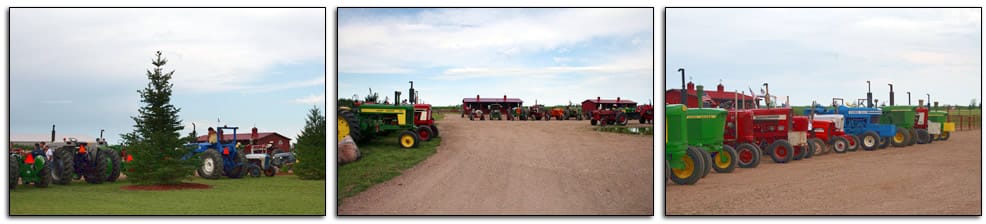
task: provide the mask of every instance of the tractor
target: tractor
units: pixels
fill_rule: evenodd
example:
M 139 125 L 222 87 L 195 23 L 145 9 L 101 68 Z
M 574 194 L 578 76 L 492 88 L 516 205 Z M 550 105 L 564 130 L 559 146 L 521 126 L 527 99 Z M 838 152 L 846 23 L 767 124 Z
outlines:
M 433 138 L 439 136 L 439 131 L 435 123 L 434 117 L 432 114 L 432 108 L 430 104 L 414 104 L 414 118 L 414 125 L 418 127 L 416 130 L 421 140 L 425 141 L 429 141 Z
M 280 149 L 275 149 L 273 145 L 273 141 L 271 141 L 266 144 L 255 144 L 255 139 L 258 139 L 258 132 L 256 127 L 251 129 L 250 142 L 244 149 L 245 158 L 248 164 L 246 170 L 246 174 L 255 177 L 259 177 L 262 173 L 267 176 L 270 177 L 274 176 L 279 169 L 284 166 L 295 162 L 296 160 L 294 154 L 290 152 L 285 152 Z
M 753 129 L 755 141 L 765 153 L 769 155 L 774 162 L 779 163 L 785 163 L 791 160 L 800 160 L 809 154 L 813 154 L 813 150 L 807 141 L 808 123 L 808 118 L 804 116 L 793 116 L 791 108 L 760 108 L 756 109 L 752 109 Z
M 644 105 L 640 105 L 636 107 L 636 113 L 639 114 L 639 120 L 640 124 L 653 123 L 654 119 L 654 110 L 653 105 L 650 105 L 646 104 Z
M 62 142 L 53 142 L 48 144 L 53 152 L 51 171 L 52 180 L 54 184 L 64 185 L 69 183 L 74 179 L 78 180 L 84 178 L 87 183 L 94 184 L 100 184 L 104 182 L 114 182 L 119 178 L 121 170 L 121 157 L 115 150 L 108 148 L 105 140 L 102 136 L 104 131 L 101 131 L 100 138 L 96 139 L 96 145 L 91 145 L 87 142 L 79 141 L 75 138 L 63 138 Z M 52 133 L 52 140 L 55 136 L 55 127 L 53 124 Z
M 543 117 L 546 121 L 548 115 L 544 105 L 536 104 L 531 106 L 530 107 L 527 114 L 528 120 L 541 120 Z
M 470 118 L 468 119 L 473 120 L 477 119 L 481 120 L 485 120 L 484 113 L 482 109 L 478 108 L 473 108 L 471 112 L 470 113 Z
M 571 105 L 571 102 L 569 105 L 565 107 L 565 120 L 573 119 L 578 120 L 583 120 L 583 115 L 578 108 L 575 107 Z
M 495 120 L 493 119 L 499 120 L 503 120 L 503 114 L 504 114 L 502 105 L 498 104 L 492 104 L 487 107 L 489 107 L 490 115 L 489 114 L 490 120 Z
M 415 126 L 415 108 L 411 105 L 358 104 L 353 108 L 340 108 L 338 113 L 340 137 L 347 135 L 351 136 L 356 142 L 364 143 L 369 141 L 376 136 L 384 135 L 394 131 L 400 131 L 398 138 L 398 144 L 403 148 L 413 148 L 417 146 L 421 139 L 417 132 L 422 126 Z
M 511 116 L 514 120 L 527 120 L 527 118 L 526 114 L 530 113 L 529 112 L 528 109 L 522 106 L 521 106 L 510 108 Z M 510 117 L 508 117 L 508 120 L 510 120 Z
M 42 149 L 37 145 L 35 150 L 29 151 L 21 149 L 12 149 L 9 152 L 8 170 L 9 174 L 9 189 L 15 189 L 18 184 L 18 179 L 26 185 L 33 183 L 35 187 L 42 188 L 48 187 L 52 180 L 51 171 L 51 165 Z
M 724 144 L 728 145 L 736 150 L 737 154 L 738 166 L 741 168 L 754 168 L 759 165 L 762 153 L 762 149 L 756 144 L 755 137 L 753 130 L 753 114 L 752 110 L 744 109 L 746 110 L 733 109 L 726 114 L 726 122 L 724 132 Z
M 601 126 L 618 124 L 621 125 L 626 125 L 629 119 L 625 113 L 621 110 L 609 109 L 604 109 L 600 108 L 599 110 L 595 110 L 591 112 L 590 119 L 590 124 L 595 125 L 599 124 Z
M 816 151 L 816 154 L 822 153 L 826 153 L 830 150 L 834 151 L 837 153 L 844 153 L 850 150 L 855 150 L 858 146 L 855 142 L 851 142 L 851 136 L 847 135 L 844 128 L 845 123 L 845 119 L 843 115 L 839 114 L 815 115 L 811 115 L 813 127 L 810 131 L 810 134 L 812 138 L 822 141 L 809 144 L 815 144 L 817 150 L 819 149 L 818 144 L 823 144 L 822 152 Z
M 883 111 L 879 108 L 874 108 L 858 107 L 852 108 L 844 106 L 844 100 L 840 98 L 833 98 L 832 109 L 816 105 L 804 112 L 826 115 L 842 114 L 845 119 L 843 127 L 850 146 L 847 150 L 852 151 L 859 148 L 869 151 L 884 148 L 892 143 L 891 139 L 903 130 L 893 125 L 876 123 L 880 120 Z M 858 148 L 852 146 L 858 144 Z
M 546 119 L 550 119 L 553 118 L 557 120 L 563 120 L 567 118 L 566 112 L 567 113 L 566 109 L 561 107 L 553 107 L 549 112 L 547 117 L 546 115 Z
M 886 106 L 881 108 L 883 112 L 879 122 L 881 124 L 895 125 L 897 127 L 897 131 L 891 139 L 891 144 L 895 147 L 903 147 L 915 144 L 918 136 L 917 132 L 915 129 L 916 107 L 912 106 Z
M 198 176 L 207 179 L 217 179 L 224 175 L 230 178 L 242 178 L 246 172 L 249 165 L 244 153 L 237 151 L 236 133 L 239 127 L 232 127 L 225 126 L 221 127 L 211 128 L 208 134 L 208 141 L 203 143 L 192 143 L 184 145 L 193 149 L 181 158 L 185 160 L 197 155 L 202 159 L 202 165 L 197 170 Z M 224 130 L 230 130 L 233 132 L 232 139 L 224 139 Z
M 955 122 L 948 122 L 948 112 L 944 111 L 930 111 L 928 116 L 929 124 L 936 123 L 940 125 L 941 133 L 936 135 L 932 135 L 932 140 L 940 141 L 944 141 L 949 139 L 951 133 L 955 131 Z
M 710 164 L 707 164 L 705 159 L 705 151 L 699 148 L 688 145 L 689 138 L 688 124 L 687 120 L 688 110 L 684 105 L 676 104 L 674 105 L 666 105 L 665 121 L 666 129 L 665 147 L 666 169 L 666 178 L 679 185 L 691 185 L 696 183 L 702 178 L 705 171 Z
M 732 146 L 724 144 L 724 133 L 725 129 L 721 128 L 726 125 L 726 110 L 717 108 L 703 108 L 688 108 L 686 117 L 687 123 L 687 133 L 688 145 L 699 148 L 703 150 L 705 162 L 709 164 L 703 172 L 703 177 L 713 169 L 718 173 L 730 173 L 737 167 L 737 153 Z

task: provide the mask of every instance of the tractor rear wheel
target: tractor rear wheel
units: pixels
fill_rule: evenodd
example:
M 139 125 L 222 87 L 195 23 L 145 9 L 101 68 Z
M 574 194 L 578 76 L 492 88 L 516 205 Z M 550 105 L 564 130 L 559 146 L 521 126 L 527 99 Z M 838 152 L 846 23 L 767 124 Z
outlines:
M 916 129 L 913 128 L 909 129 L 909 130 L 911 137 L 910 142 L 907 144 L 910 146 L 916 144 L 919 138 L 919 136 L 916 130 Z
M 249 167 L 249 163 L 245 157 L 244 153 L 237 153 L 237 155 L 234 160 L 235 165 L 236 164 L 229 174 L 228 177 L 236 179 L 241 178 L 245 176 L 247 172 Z
M 98 150 L 95 155 L 97 157 L 92 162 L 91 166 L 87 166 L 90 164 L 86 164 L 86 168 L 84 176 L 86 182 L 92 184 L 101 184 L 107 179 L 108 159 L 106 154 L 101 153 L 100 154 Z
M 74 166 L 73 151 L 66 148 L 60 149 L 51 149 L 55 150 L 52 161 L 53 163 L 51 175 L 54 183 L 56 184 L 63 185 L 67 184 L 71 182 L 74 174 L 73 173 Z
M 881 140 L 878 148 L 880 149 L 884 149 L 887 148 L 892 140 L 890 138 L 892 137 L 880 137 L 880 141 Z
M 702 173 L 702 178 L 706 177 L 711 171 L 712 170 L 712 166 L 714 166 L 712 159 L 711 153 L 703 149 L 699 148 L 698 149 L 702 151 L 703 156 L 702 157 L 704 161 L 705 165 L 705 166 Z
M 416 130 L 420 140 L 425 141 L 430 141 L 433 135 L 432 130 L 430 127 L 423 125 L 419 126 L 418 126 Z
M 417 146 L 420 140 L 416 133 L 413 132 L 408 130 L 405 130 L 399 135 L 398 142 L 401 147 L 406 149 L 409 148 L 413 148 Z
M 848 135 L 847 139 L 849 143 L 848 151 L 852 152 L 857 151 L 860 147 L 861 149 L 860 143 L 860 139 L 858 136 L 854 135 Z
M 925 144 L 930 143 L 930 136 L 927 130 L 923 129 L 918 129 L 916 130 L 918 138 L 917 139 L 917 144 Z
M 820 139 L 816 138 L 810 138 L 809 140 L 808 138 L 809 151 L 814 152 L 808 156 L 820 155 L 823 154 L 826 147 L 825 143 Z
M 785 140 L 777 140 L 767 146 L 767 150 L 770 156 L 775 163 L 785 163 L 791 160 L 793 155 L 793 149 L 791 145 Z
M 348 110 L 339 110 L 338 117 L 342 119 L 338 121 L 340 125 L 336 128 L 339 128 L 339 139 L 344 138 L 344 132 L 350 136 L 356 142 L 360 142 L 363 140 L 359 128 L 359 122 L 357 117 L 352 111 Z M 340 130 L 348 127 L 348 130 Z
M 19 162 L 16 156 L 14 155 L 9 155 L 8 162 L 9 166 L 8 170 L 9 174 L 8 183 L 9 181 L 9 189 L 15 189 L 18 183 L 19 173 Z
M 832 150 L 836 152 L 837 153 L 844 153 L 848 150 L 849 146 L 849 142 L 845 137 L 841 136 L 837 136 L 833 138 L 832 145 Z
M 261 171 L 260 167 L 255 164 L 249 164 L 247 170 L 247 174 L 252 177 L 260 177 L 261 173 Z
M 859 144 L 864 150 L 869 151 L 875 150 L 878 146 L 879 142 L 879 138 L 880 138 L 876 132 L 872 131 L 868 131 L 859 136 L 860 140 Z
M 895 147 L 904 147 L 908 145 L 908 143 L 912 137 L 909 132 L 904 129 L 900 127 L 896 127 L 896 133 L 891 139 L 891 144 Z
M 685 154 L 681 159 L 685 166 L 681 169 L 670 168 L 671 173 L 669 178 L 675 183 L 681 185 L 690 185 L 694 184 L 701 179 L 706 165 L 703 158 L 700 158 L 704 156 L 703 150 L 693 147 L 688 147 Z
M 760 162 L 761 156 L 761 150 L 757 147 L 751 144 L 746 143 L 742 143 L 736 148 L 738 161 L 737 162 L 739 167 L 744 168 L 754 168 L 758 166 Z
M 728 145 L 724 145 L 721 151 L 717 153 L 715 157 L 713 157 L 713 167 L 717 173 L 731 173 L 736 168 L 737 164 L 737 152 L 732 147 Z
M 813 157 L 815 153 L 815 148 L 810 145 L 811 144 L 804 146 L 805 150 L 805 155 L 803 158 L 805 159 Z
M 119 154 L 114 150 L 106 148 L 107 149 L 101 149 L 99 150 L 101 154 L 103 153 L 107 154 L 109 168 L 107 170 L 107 177 L 106 181 L 111 182 L 115 182 L 119 178 L 121 171 L 121 158 Z
M 207 179 L 219 179 L 224 169 L 223 165 L 224 166 L 222 158 L 219 153 L 216 149 L 208 149 L 199 155 L 202 161 L 202 165 L 197 170 L 197 174 L 201 177 Z
M 46 188 L 52 181 L 52 176 L 48 174 L 50 174 L 52 166 L 49 161 L 48 162 L 46 157 L 40 157 L 43 159 L 39 159 L 42 161 L 43 165 L 41 169 L 39 170 L 41 171 L 35 174 L 39 176 L 39 181 L 38 181 L 34 183 L 35 187 L 42 188 Z
M 276 175 L 277 171 L 278 168 L 277 168 L 273 166 L 268 166 L 268 168 L 266 169 L 264 169 L 264 175 L 270 177 L 272 177 Z
M 433 137 L 439 137 L 439 131 L 436 125 L 432 124 L 428 126 L 432 129 L 433 135 L 434 133 Z
M 628 118 L 626 114 L 624 113 L 618 113 L 616 116 L 616 123 L 620 125 L 627 125 L 628 123 Z

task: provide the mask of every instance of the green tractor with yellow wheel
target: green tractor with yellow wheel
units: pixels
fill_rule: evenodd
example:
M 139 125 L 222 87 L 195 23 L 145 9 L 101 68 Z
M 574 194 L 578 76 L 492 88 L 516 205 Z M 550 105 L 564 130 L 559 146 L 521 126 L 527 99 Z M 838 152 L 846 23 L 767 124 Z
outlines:
M 930 111 L 928 114 L 929 124 L 940 125 L 940 134 L 932 135 L 931 138 L 936 141 L 944 141 L 949 139 L 951 133 L 955 131 L 955 122 L 948 122 L 948 112 L 944 111 Z
M 674 169 L 674 164 L 669 161 L 672 173 L 671 179 L 679 184 L 689 184 L 691 177 L 684 174 L 697 174 L 700 178 L 704 177 L 714 170 L 718 173 L 731 173 L 737 166 L 737 152 L 730 146 L 723 143 L 727 111 L 716 108 L 687 108 L 683 105 L 666 105 L 666 112 L 669 140 L 672 134 L 677 141 L 668 141 L 667 147 L 680 153 L 683 146 L 678 146 L 683 138 L 686 149 L 685 153 L 691 153 L 699 155 L 693 158 L 701 158 L 702 166 L 697 166 L 698 161 L 692 161 L 691 166 L 698 169 L 692 171 L 682 170 L 682 168 Z M 675 157 L 673 153 L 666 152 L 667 158 L 681 158 L 681 156 Z M 685 168 L 689 167 L 686 160 Z M 670 130 L 673 126 L 676 130 Z M 695 150 L 693 152 L 687 150 Z
M 398 144 L 403 148 L 415 148 L 421 140 L 416 131 L 417 128 L 414 123 L 414 118 L 415 110 L 413 105 L 364 104 L 358 104 L 353 108 L 347 108 L 343 107 L 338 110 L 338 140 L 340 141 L 347 135 L 351 136 L 353 140 L 359 143 L 364 143 L 369 141 L 378 136 L 385 135 L 392 132 L 399 131 Z
M 666 135 L 665 140 L 666 178 L 679 185 L 691 185 L 696 183 L 702 178 L 707 165 L 705 160 L 700 158 L 704 157 L 703 150 L 688 145 L 687 113 L 687 109 L 684 105 L 676 104 L 671 105 L 666 105 L 665 121 Z

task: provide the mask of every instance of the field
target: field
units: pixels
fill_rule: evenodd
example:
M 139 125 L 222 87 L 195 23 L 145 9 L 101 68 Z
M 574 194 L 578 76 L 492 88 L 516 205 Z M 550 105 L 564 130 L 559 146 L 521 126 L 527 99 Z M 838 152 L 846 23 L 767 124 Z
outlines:
M 138 191 L 124 190 L 120 188 L 131 184 L 126 181 L 101 184 L 89 184 L 79 181 L 66 185 L 52 185 L 47 188 L 36 188 L 32 186 L 20 185 L 10 192 L 10 215 L 322 215 L 326 214 L 325 180 L 301 180 L 293 175 L 280 175 L 273 177 L 207 180 L 196 177 L 188 182 L 212 185 L 212 189 L 161 191 Z
M 858 151 L 841 154 L 831 153 L 785 164 L 775 164 L 769 159 L 762 160 L 759 167 L 751 169 L 738 168 L 732 173 L 721 174 L 714 171 L 693 186 L 665 183 L 666 190 L 665 213 L 669 215 L 981 215 L 982 141 L 981 130 L 955 132 L 949 140 L 898 148 L 891 147 L 874 151 Z
M 467 118 L 456 117 L 456 113 L 446 115 L 439 125 L 442 141 L 434 155 L 390 180 L 374 186 L 354 196 L 343 199 L 339 209 L 339 215 L 374 215 L 379 214 L 426 215 L 430 214 L 463 215 L 528 214 L 579 215 L 608 214 L 653 215 L 654 153 L 654 136 L 623 134 L 594 131 L 588 120 L 550 121 L 471 121 Z M 654 126 L 633 124 L 637 126 Z

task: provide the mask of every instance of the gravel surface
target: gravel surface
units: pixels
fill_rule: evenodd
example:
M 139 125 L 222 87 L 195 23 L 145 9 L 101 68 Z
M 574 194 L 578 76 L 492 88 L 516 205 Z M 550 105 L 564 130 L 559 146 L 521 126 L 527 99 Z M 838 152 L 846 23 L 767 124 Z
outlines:
M 787 164 L 776 164 L 768 159 L 763 161 L 757 169 L 736 169 L 735 173 L 719 174 L 714 171 L 693 186 L 681 185 L 666 182 L 666 215 L 981 215 L 982 139 L 981 130 L 957 132 L 947 141 L 901 148 L 890 148 L 873 151 L 859 151 L 842 154 L 831 153 Z
M 562 214 L 581 215 L 604 214 L 654 215 L 654 137 L 598 132 L 592 130 L 588 120 L 578 121 L 470 121 L 447 113 L 446 119 L 439 122 L 443 142 L 435 155 L 391 180 L 377 185 L 353 197 L 345 199 L 339 209 L 339 215 L 393 214 L 398 215 L 494 215 L 533 214 Z

